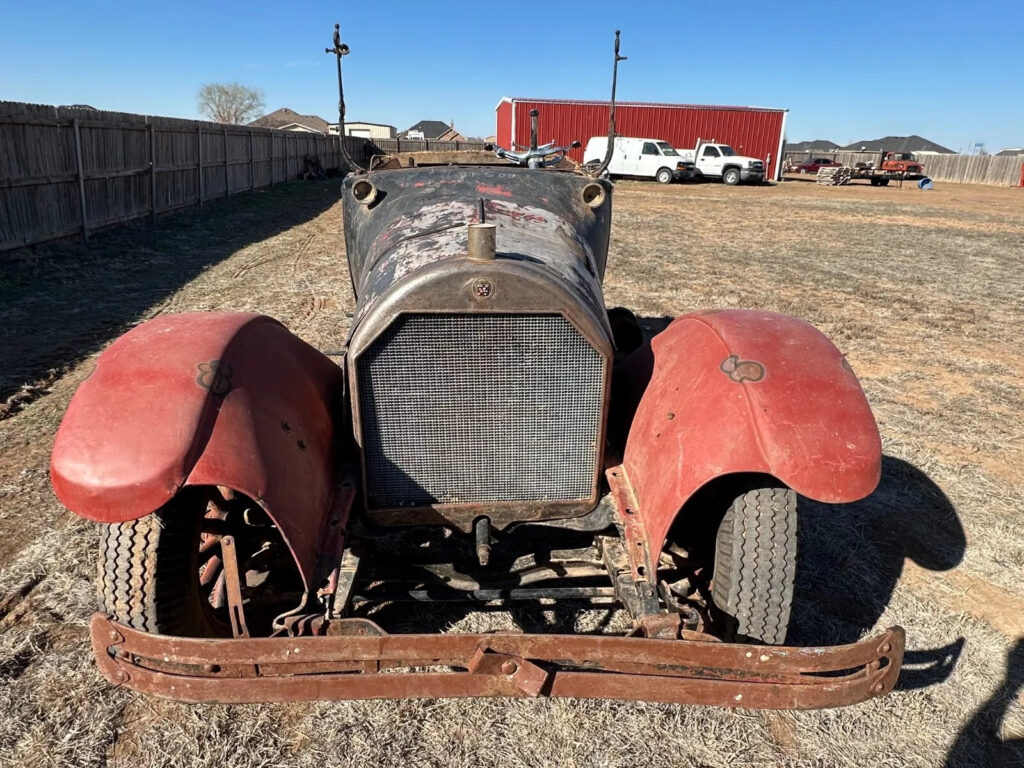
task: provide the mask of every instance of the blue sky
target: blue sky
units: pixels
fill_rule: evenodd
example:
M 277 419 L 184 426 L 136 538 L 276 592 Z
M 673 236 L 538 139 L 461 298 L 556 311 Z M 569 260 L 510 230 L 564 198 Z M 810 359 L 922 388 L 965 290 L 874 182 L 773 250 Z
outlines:
M 336 20 L 353 53 L 344 60 L 349 119 L 391 123 L 402 129 L 421 119 L 451 120 L 467 136 L 494 132 L 494 106 L 502 96 L 608 98 L 610 49 L 613 29 L 622 28 L 625 62 L 620 66 L 619 98 L 625 100 L 789 107 L 788 139 L 830 138 L 841 143 L 885 135 L 918 133 L 958 151 L 980 141 L 991 151 L 1024 143 L 1024 0 L 949 2 L 942 0 L 863 0 L 855 5 L 799 0 L 785 4 L 724 0 L 713 4 L 604 2 L 536 3 L 264 2 L 183 2 L 32 2 L 0 0 L 0 99 L 57 104 L 87 103 L 99 108 L 196 118 L 195 93 L 201 83 L 235 81 L 264 89 L 268 110 L 282 106 L 336 120 L 336 89 L 333 60 L 323 53 Z M 537 7 L 535 22 L 525 14 Z

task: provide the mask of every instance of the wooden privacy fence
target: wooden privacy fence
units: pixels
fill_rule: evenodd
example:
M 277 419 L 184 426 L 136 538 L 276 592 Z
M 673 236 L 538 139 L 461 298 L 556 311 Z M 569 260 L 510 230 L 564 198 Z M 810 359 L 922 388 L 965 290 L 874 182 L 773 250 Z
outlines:
M 0 252 L 78 234 L 86 237 L 96 229 L 191 206 L 300 177 L 306 155 L 317 157 L 325 170 L 341 167 L 338 137 L 320 134 L 226 125 L 197 121 L 0 101 Z M 345 142 L 355 157 L 363 156 L 366 139 L 348 137 Z
M 965 155 L 955 154 L 917 155 L 916 157 L 924 166 L 926 176 L 938 182 L 971 183 L 999 186 L 1016 186 L 1020 184 L 1024 156 Z M 786 152 L 786 159 L 794 164 L 806 162 L 813 158 L 829 157 L 844 165 L 853 166 L 858 162 L 878 164 L 880 152 L 820 151 L 811 152 Z
M 473 150 L 484 150 L 485 143 L 481 141 L 448 141 L 426 140 L 393 139 L 385 140 L 348 137 L 348 148 L 353 159 L 364 167 L 368 167 L 370 161 L 373 156 L 394 153 L 430 151 L 435 152 Z M 358 145 L 351 143 L 356 141 L 362 141 Z
M 1017 186 L 1020 182 L 1024 156 L 964 155 L 930 155 L 921 157 L 921 161 L 924 165 L 926 175 L 936 181 L 964 183 L 973 183 L 1003 186 Z

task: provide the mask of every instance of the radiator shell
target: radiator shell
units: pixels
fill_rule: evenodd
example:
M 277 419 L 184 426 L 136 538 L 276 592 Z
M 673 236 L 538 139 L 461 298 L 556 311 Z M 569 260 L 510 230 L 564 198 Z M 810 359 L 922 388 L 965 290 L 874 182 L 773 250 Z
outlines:
M 573 174 L 504 167 L 442 167 L 380 171 L 346 179 L 343 189 L 347 253 L 358 304 L 348 338 L 348 374 L 352 390 L 353 428 L 363 461 L 364 495 L 368 517 L 384 524 L 443 522 L 467 530 L 477 516 L 487 515 L 497 528 L 519 520 L 567 517 L 586 513 L 597 503 L 613 347 L 601 287 L 607 251 L 611 209 L 611 185 Z M 578 394 L 586 403 L 561 403 L 597 414 L 599 423 L 593 439 L 594 462 L 588 473 L 587 494 L 576 498 L 528 498 L 521 485 L 500 500 L 492 487 L 474 498 L 412 493 L 408 499 L 380 493 L 379 456 L 375 459 L 374 435 L 365 432 L 379 427 L 368 405 L 364 355 L 379 355 L 380 339 L 414 317 L 451 315 L 453 323 L 470 316 L 557 317 L 584 342 L 600 371 L 597 384 Z M 482 209 L 484 220 L 497 226 L 496 259 L 476 262 L 467 257 L 467 224 L 479 222 Z M 374 184 L 377 193 L 373 205 L 361 205 L 351 193 L 353 184 L 362 178 Z M 583 187 L 599 182 L 606 193 L 603 204 L 593 209 L 583 201 Z M 524 446 L 520 471 L 528 476 L 531 457 Z M 481 349 L 479 354 L 501 360 L 494 350 Z M 424 366 L 432 359 L 430 349 L 423 349 Z M 545 405 L 545 391 L 536 392 L 539 405 Z M 466 390 L 475 398 L 487 389 Z

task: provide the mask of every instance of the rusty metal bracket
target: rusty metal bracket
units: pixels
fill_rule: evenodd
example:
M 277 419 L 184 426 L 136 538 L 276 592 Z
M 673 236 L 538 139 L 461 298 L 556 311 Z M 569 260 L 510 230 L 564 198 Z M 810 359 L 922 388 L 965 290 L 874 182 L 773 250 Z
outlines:
M 617 523 L 622 533 L 625 549 L 634 577 L 638 581 L 643 580 L 654 583 L 658 557 L 655 548 L 647 539 L 638 511 L 639 507 L 635 495 L 626 475 L 625 467 L 621 465 L 608 468 L 606 474 L 617 515 Z M 660 542 L 656 548 L 660 551 Z
M 635 621 L 641 617 L 662 612 L 653 585 L 645 578 L 636 578 L 625 547 L 619 538 L 610 537 L 598 537 L 598 543 L 606 569 L 612 581 L 615 595 Z
M 220 542 L 231 627 L 233 637 L 250 637 L 245 619 L 240 577 L 234 537 L 229 535 L 221 537 Z
M 345 614 L 351 604 L 356 578 L 360 564 L 360 556 L 350 547 L 344 550 L 337 572 L 336 585 L 329 609 L 328 618 L 333 619 Z
M 658 614 L 646 615 L 638 619 L 638 624 L 642 631 L 644 636 L 650 638 L 676 639 L 680 636 L 682 629 L 682 621 L 679 613 L 662 613 Z
M 173 637 L 148 634 L 117 623 L 104 613 L 92 616 L 91 639 L 100 670 L 110 682 L 169 699 L 231 703 L 343 699 L 532 696 L 618 699 L 749 708 L 804 709 L 845 706 L 888 693 L 897 681 L 906 639 L 899 626 L 852 645 L 811 648 L 775 647 L 617 636 L 513 634 L 388 635 L 363 620 L 348 633 L 346 619 L 331 623 L 327 636 L 219 639 Z
M 350 575 L 354 578 L 354 569 L 351 574 L 342 572 L 346 565 L 344 558 L 349 555 L 348 567 L 354 568 L 358 567 L 358 559 L 353 563 L 347 549 L 349 516 L 356 493 L 353 467 L 345 466 L 339 472 L 340 478 L 336 486 L 331 511 L 326 521 L 323 536 L 323 543 L 316 567 L 316 582 L 321 585 L 317 591 L 317 597 L 326 608 L 326 614 L 330 617 L 342 613 L 345 609 L 351 596 L 351 583 L 338 583 L 346 576 Z
M 491 675 L 500 685 L 504 683 L 529 697 L 537 697 L 541 694 L 550 677 L 549 673 L 534 663 L 517 656 L 495 651 L 483 644 L 477 648 L 466 667 L 471 674 Z M 509 690 L 505 695 L 517 695 L 513 691 Z

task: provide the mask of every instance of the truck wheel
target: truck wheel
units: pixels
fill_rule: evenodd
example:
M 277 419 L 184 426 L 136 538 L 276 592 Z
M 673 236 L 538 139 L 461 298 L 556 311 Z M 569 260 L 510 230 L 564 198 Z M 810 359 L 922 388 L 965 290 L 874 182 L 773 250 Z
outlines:
M 740 180 L 740 171 L 735 168 L 729 168 L 724 171 L 723 176 L 723 182 L 728 185 L 737 185 Z
M 725 635 L 728 640 L 775 644 L 784 643 L 789 619 L 794 587 L 797 547 L 797 498 L 795 492 L 785 487 L 759 487 L 736 496 L 718 528 L 713 571 L 712 596 L 716 606 L 725 616 Z
M 655 178 L 658 183 L 664 184 L 668 184 L 672 182 L 673 176 L 671 170 L 666 168 L 661 168 L 657 173 Z
M 888 178 L 884 178 L 879 180 L 879 185 L 885 187 L 883 186 L 888 186 L 890 180 Z
M 201 562 L 200 547 L 204 544 L 200 525 L 207 513 L 207 496 L 189 488 L 155 513 L 139 519 L 104 527 L 100 537 L 99 587 L 101 608 L 119 622 L 146 632 L 191 637 L 215 637 L 231 635 L 226 611 L 219 617 L 209 601 L 211 585 L 200 584 L 200 567 L 210 568 L 210 561 Z

